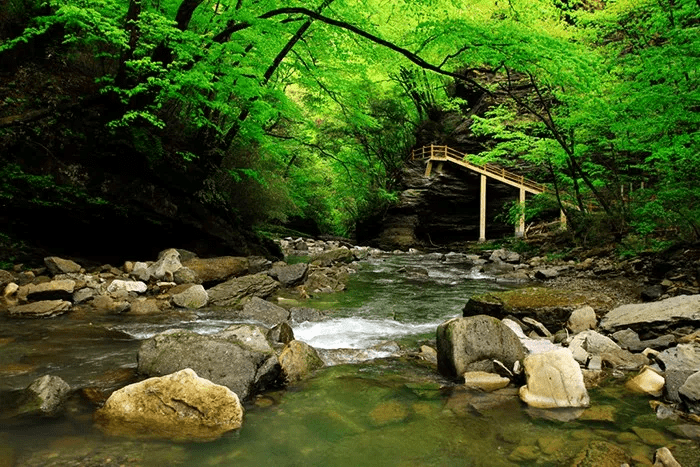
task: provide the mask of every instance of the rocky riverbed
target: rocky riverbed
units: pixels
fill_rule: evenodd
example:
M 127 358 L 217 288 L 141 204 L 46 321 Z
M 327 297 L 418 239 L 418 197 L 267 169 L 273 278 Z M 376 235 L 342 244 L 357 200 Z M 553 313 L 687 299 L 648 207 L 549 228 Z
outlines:
M 667 266 L 662 279 L 644 274 L 655 266 L 637 261 L 617 262 L 608 257 L 576 261 L 547 258 L 526 258 L 507 250 L 461 253 L 386 252 L 333 241 L 288 238 L 279 242 L 289 262 L 272 263 L 260 257 L 197 258 L 187 251 L 173 249 L 162 252 L 155 261 L 130 262 L 118 267 L 107 265 L 88 270 L 65 258 L 47 258 L 45 269 L 0 271 L 3 293 L 0 373 L 3 377 L 0 417 L 15 426 L 31 419 L 69 419 L 76 403 L 91 406 L 95 425 L 109 435 L 205 441 L 218 438 L 231 431 L 245 430 L 245 408 L 265 400 L 265 393 L 301 383 L 323 366 L 389 356 L 432 368 L 433 384 L 443 388 L 464 388 L 482 398 L 474 408 L 518 401 L 548 419 L 615 420 L 590 401 L 589 391 L 612 380 L 625 391 L 646 395 L 657 418 L 676 420 L 685 439 L 700 439 L 698 382 L 700 354 L 696 329 L 700 327 L 700 302 L 693 292 L 698 280 L 683 264 Z M 437 274 L 431 265 L 463 271 L 442 282 L 442 287 L 458 287 L 460 283 L 486 279 L 503 289 L 464 297 L 462 315 L 433 325 L 432 337 L 411 345 L 383 341 L 369 349 L 318 349 L 294 337 L 305 322 L 333 323 L 335 313 L 315 306 L 323 296 L 343 291 L 364 260 L 379 263 L 393 257 L 416 258 L 395 271 L 418 292 Z M 118 341 L 138 355 L 137 365 L 118 364 L 105 373 L 66 380 L 51 373 L 54 364 L 27 357 L 27 341 L 16 328 L 49 329 L 54 321 L 69 319 L 76 333 L 90 333 L 92 339 Z M 620 454 L 612 457 L 634 465 L 652 464 L 653 452 L 638 453 L 583 443 L 579 465 L 600 465 L 584 459 L 604 459 L 611 449 Z M 514 465 L 553 462 L 546 448 L 521 444 L 506 456 Z M 672 451 L 658 451 L 659 465 L 670 465 L 674 451 L 680 459 L 692 459 L 688 445 L 666 442 L 645 444 L 658 450 L 668 444 Z M 129 323 L 149 319 L 149 331 L 136 342 L 128 335 Z M 205 319 L 222 321 L 208 331 L 186 329 L 188 325 Z M 405 409 L 384 407 L 375 416 L 391 418 Z M 116 320 L 121 324 L 102 328 L 99 323 Z M 540 382 L 553 379 L 563 382 L 556 387 Z M 661 292 L 655 298 L 649 289 L 654 287 Z M 19 463 L 31 464 L 19 455 Z

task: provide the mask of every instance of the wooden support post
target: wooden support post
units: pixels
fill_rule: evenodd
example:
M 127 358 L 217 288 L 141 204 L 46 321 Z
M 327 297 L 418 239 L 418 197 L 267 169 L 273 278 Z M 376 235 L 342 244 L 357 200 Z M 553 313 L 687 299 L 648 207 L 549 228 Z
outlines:
M 515 234 L 516 237 L 524 237 L 525 231 L 525 212 L 524 214 L 525 206 L 525 198 L 526 194 L 525 189 L 522 187 L 520 187 L 519 202 L 520 211 L 518 223 Z
M 444 162 L 439 162 L 436 168 L 436 172 L 438 173 L 442 173 L 443 171 Z
M 486 241 L 486 183 L 486 176 L 482 174 L 480 178 L 480 231 L 479 242 L 483 242 Z
M 432 160 L 428 160 L 426 168 L 425 175 L 423 175 L 427 178 L 429 178 L 431 173 L 432 167 Z

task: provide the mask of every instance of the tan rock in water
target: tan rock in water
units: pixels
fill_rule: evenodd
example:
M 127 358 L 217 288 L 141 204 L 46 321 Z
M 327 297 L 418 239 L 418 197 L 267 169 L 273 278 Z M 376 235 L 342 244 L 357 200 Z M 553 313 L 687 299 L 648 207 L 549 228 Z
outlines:
M 626 387 L 634 392 L 645 393 L 657 397 L 662 395 L 665 382 L 665 378 L 647 366 L 638 375 L 631 379 L 626 383 Z
M 279 357 L 280 364 L 288 382 L 291 383 L 298 381 L 308 376 L 314 370 L 324 366 L 323 360 L 319 356 L 315 349 L 307 344 L 297 340 L 293 340 L 286 345 Z
M 113 393 L 102 408 L 97 411 L 95 417 L 98 427 L 109 435 L 145 438 L 165 438 L 177 440 L 189 440 L 206 441 L 216 439 L 226 432 L 240 428 L 242 424 L 244 410 L 237 395 L 229 389 L 197 376 L 193 370 L 188 368 L 166 376 L 151 378 L 141 382 L 127 386 Z
M 524 366 L 528 385 L 520 387 L 520 398 L 531 407 L 542 408 L 587 407 L 590 402 L 588 394 L 584 384 L 583 376 L 579 366 L 568 349 L 563 348 L 543 353 L 530 355 L 524 359 Z

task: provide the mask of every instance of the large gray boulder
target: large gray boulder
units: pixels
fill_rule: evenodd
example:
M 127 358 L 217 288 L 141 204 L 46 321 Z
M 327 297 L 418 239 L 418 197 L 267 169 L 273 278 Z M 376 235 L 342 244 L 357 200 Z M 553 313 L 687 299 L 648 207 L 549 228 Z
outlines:
M 581 369 L 568 349 L 562 348 L 552 351 L 530 355 L 524 359 L 524 366 L 527 384 L 520 389 L 520 398 L 531 407 L 546 409 L 553 408 L 571 408 L 586 407 L 591 403 L 585 386 Z
M 310 262 L 325 267 L 331 266 L 334 263 L 340 262 L 343 263 L 350 263 L 355 259 L 352 251 L 346 248 L 336 248 L 334 249 L 328 250 L 312 256 Z
M 640 332 L 656 331 L 657 334 L 662 334 L 668 328 L 680 323 L 686 324 L 690 322 L 700 325 L 700 294 L 696 295 L 685 295 L 669 298 L 661 301 L 648 303 L 623 305 L 613 309 L 604 316 L 600 323 L 600 328 L 606 331 L 613 332 L 621 329 L 630 328 L 635 331 Z
M 494 372 L 493 360 L 497 360 L 512 369 L 516 361 L 522 361 L 525 356 L 525 351 L 517 335 L 507 326 L 498 319 L 484 315 L 478 315 L 470 317 L 452 319 L 438 326 L 437 333 L 438 370 L 445 376 L 453 378 L 461 378 L 465 372 L 472 371 Z
M 260 273 L 231 279 L 207 290 L 209 298 L 209 304 L 213 306 L 223 306 L 242 307 L 244 300 L 253 297 L 266 298 L 276 291 L 281 285 L 265 273 Z
M 239 318 L 258 321 L 269 327 L 273 327 L 282 322 L 289 321 L 290 312 L 285 309 L 263 299 L 257 297 L 253 297 L 246 302 L 241 311 L 235 312 L 235 316 Z
M 223 256 L 223 257 L 210 258 L 206 259 L 198 258 L 193 258 L 183 263 L 184 266 L 194 271 L 199 279 L 206 284 L 219 283 L 234 277 L 239 277 L 248 274 L 249 268 L 249 260 L 244 257 Z
M 184 369 L 166 376 L 152 378 L 125 387 L 113 393 L 95 416 L 98 427 L 108 434 L 117 436 L 159 438 L 167 438 L 179 441 L 210 441 L 218 438 L 224 433 L 241 427 L 244 411 L 238 396 L 227 387 L 215 384 L 198 376 L 192 369 Z
M 666 382 L 664 389 L 664 394 L 666 398 L 674 402 L 682 402 L 679 394 L 679 390 L 685 383 L 688 378 L 695 373 L 700 371 L 700 344 L 680 344 L 677 346 L 663 351 L 656 355 L 655 358 L 664 374 Z
M 192 331 L 177 329 L 166 331 L 143 342 L 138 353 L 138 369 L 140 373 L 151 376 L 163 376 L 189 367 L 202 377 L 227 387 L 237 394 L 241 399 L 245 399 L 254 393 L 275 384 L 280 372 L 279 362 L 265 335 L 267 330 L 251 325 L 234 325 L 221 332 L 210 335 L 201 335 Z
M 283 263 L 273 265 L 268 274 L 279 281 L 283 286 L 288 287 L 294 286 L 303 283 L 307 277 L 309 268 L 307 263 L 300 263 L 289 265 Z

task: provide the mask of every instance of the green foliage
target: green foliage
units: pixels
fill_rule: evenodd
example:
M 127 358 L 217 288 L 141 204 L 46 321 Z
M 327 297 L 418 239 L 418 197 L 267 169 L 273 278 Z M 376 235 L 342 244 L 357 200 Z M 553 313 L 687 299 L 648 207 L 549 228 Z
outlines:
M 58 31 L 62 35 L 51 51 L 59 51 L 76 70 L 82 64 L 104 97 L 112 100 L 108 125 L 117 135 L 127 128 L 135 148 L 150 166 L 180 158 L 188 168 L 195 165 L 205 172 L 196 195 L 203 201 L 235 212 L 251 222 L 282 221 L 291 214 L 315 219 L 325 231 L 347 235 L 359 219 L 382 211 L 396 201 L 397 181 L 421 121 L 445 111 L 464 112 L 485 148 L 473 160 L 515 166 L 556 189 L 561 206 L 569 211 L 571 230 L 583 241 L 636 235 L 642 242 L 674 227 L 678 237 L 700 240 L 700 135 L 700 63 L 697 0 L 620 0 L 605 2 L 533 0 L 438 2 L 424 0 L 281 2 L 272 0 L 198 3 L 190 18 L 182 18 L 182 1 L 137 2 L 133 0 L 54 0 L 32 18 L 24 31 L 0 42 L 0 54 Z M 5 180 L 0 196 L 10 197 L 15 183 L 54 193 L 46 199 L 80 198 L 47 180 L 19 172 L 16 165 L 3 168 Z M 466 100 L 450 97 L 443 89 L 456 77 L 504 103 L 481 115 Z M 527 201 L 525 216 L 528 221 L 553 208 L 552 199 Z M 8 3 L 27 23 L 27 12 L 39 12 L 40 2 L 13 0 Z M 506 215 L 512 222 L 520 216 L 516 206 Z M 8 101 L 7 109 L 24 107 Z
M 47 207 L 69 206 L 79 204 L 98 205 L 108 205 L 107 201 L 99 197 L 90 196 L 84 191 L 71 185 L 58 185 L 53 177 L 48 175 L 35 175 L 24 172 L 18 164 L 11 163 L 3 166 L 0 170 L 0 200 L 5 202 L 24 203 Z

